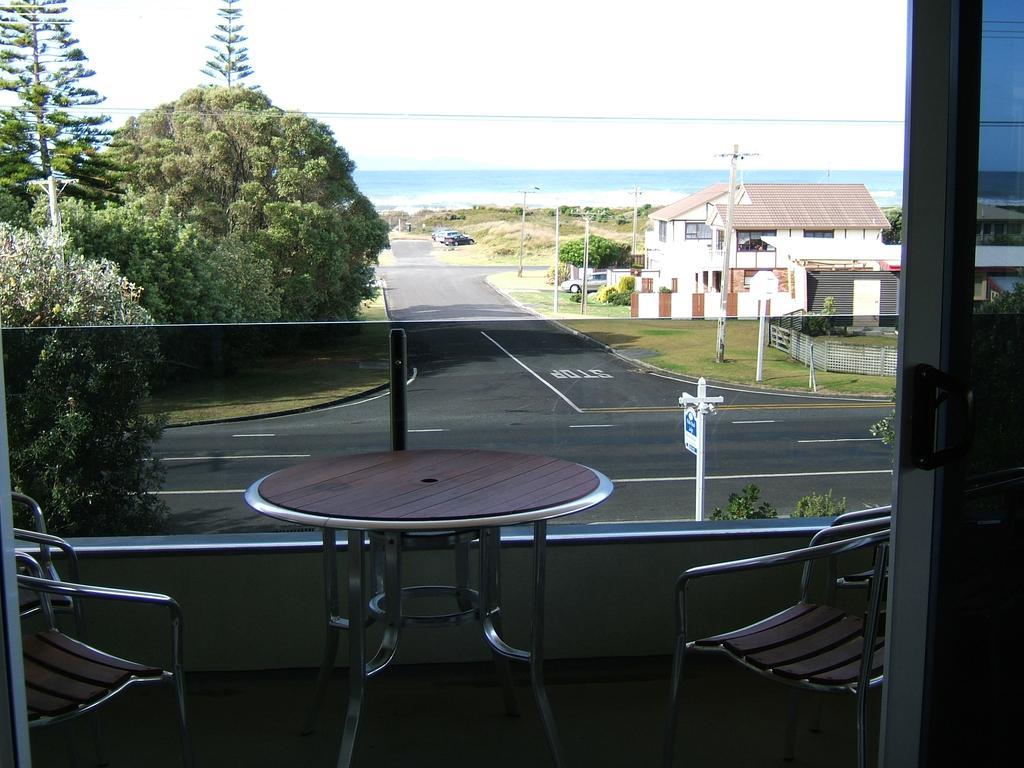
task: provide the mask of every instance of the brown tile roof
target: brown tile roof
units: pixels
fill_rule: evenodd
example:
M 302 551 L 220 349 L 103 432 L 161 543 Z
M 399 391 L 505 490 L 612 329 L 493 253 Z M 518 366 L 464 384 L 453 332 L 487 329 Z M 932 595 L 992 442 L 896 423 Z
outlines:
M 734 205 L 733 226 L 737 229 L 823 228 L 828 229 L 855 228 L 889 228 L 888 220 L 863 184 L 776 184 L 751 183 L 742 185 L 751 203 Z M 727 204 L 716 205 L 723 224 L 727 215 Z
M 716 183 L 678 201 L 651 213 L 650 218 L 662 221 L 670 221 L 699 206 L 705 205 L 719 196 L 727 193 L 729 188 L 728 183 Z

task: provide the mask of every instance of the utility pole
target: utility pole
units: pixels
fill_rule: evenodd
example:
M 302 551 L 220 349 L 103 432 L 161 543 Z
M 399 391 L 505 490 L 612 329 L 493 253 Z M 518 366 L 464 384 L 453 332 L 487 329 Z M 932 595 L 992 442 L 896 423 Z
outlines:
M 553 313 L 557 316 L 558 308 L 559 271 L 560 227 L 560 207 L 556 198 L 555 205 L 555 233 L 554 252 L 553 275 Z
M 594 214 L 580 209 L 580 215 L 584 220 L 585 225 L 584 236 L 584 247 L 583 270 L 581 298 L 581 314 L 586 314 L 588 287 L 589 257 L 590 221 Z
M 720 157 L 730 157 L 730 171 L 729 194 L 727 204 L 727 216 L 725 238 L 725 250 L 723 256 L 723 267 L 721 275 L 720 296 L 720 315 L 718 321 L 716 351 L 716 363 L 723 363 L 725 359 L 725 346 L 727 299 L 729 284 L 730 264 L 734 237 L 733 232 L 733 214 L 736 191 L 736 164 L 738 160 L 757 155 L 753 153 L 740 153 L 738 145 L 734 144 L 732 152 L 716 155 Z
M 45 179 L 34 179 L 30 183 L 46 187 L 49 205 L 50 224 L 53 231 L 59 236 L 61 233 L 61 220 L 58 202 L 58 198 L 67 186 L 78 183 L 78 179 L 68 178 L 58 178 L 52 173 Z
M 634 186 L 634 203 L 633 210 L 632 233 L 631 259 L 635 259 L 637 251 L 637 239 L 638 217 L 638 198 L 641 194 L 638 187 Z
M 535 186 L 531 189 L 518 190 L 523 194 L 523 200 L 521 224 L 521 233 L 517 277 L 522 277 L 523 269 L 524 248 L 525 234 L 525 221 L 527 206 L 527 195 L 540 190 L 541 189 Z

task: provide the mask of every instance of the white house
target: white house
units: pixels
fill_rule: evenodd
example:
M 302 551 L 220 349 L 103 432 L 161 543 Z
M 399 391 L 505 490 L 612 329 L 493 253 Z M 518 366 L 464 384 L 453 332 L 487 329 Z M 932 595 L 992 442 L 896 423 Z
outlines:
M 863 184 L 754 184 L 738 185 L 733 210 L 734 241 L 725 295 L 726 316 L 751 317 L 757 315 L 759 298 L 769 299 L 768 312 L 775 316 L 795 311 L 820 309 L 826 296 L 834 297 L 838 313 L 865 316 L 896 313 L 900 248 L 882 243 L 882 233 L 890 224 Z M 634 302 L 635 317 L 717 317 L 721 314 L 725 240 L 729 190 L 727 184 L 716 184 L 652 213 L 646 239 L 646 273 Z M 775 291 L 760 297 L 750 286 L 762 284 L 757 273 L 770 273 Z

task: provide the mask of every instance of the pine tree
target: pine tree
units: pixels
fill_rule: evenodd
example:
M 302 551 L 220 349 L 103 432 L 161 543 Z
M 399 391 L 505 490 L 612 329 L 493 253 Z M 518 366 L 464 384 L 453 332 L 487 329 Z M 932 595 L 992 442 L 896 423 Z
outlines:
M 66 2 L 62 0 L 9 0 L 0 11 L 0 90 L 11 92 L 18 102 L 0 112 L 0 185 L 11 188 L 33 179 L 43 179 L 55 174 L 76 178 L 78 182 L 69 193 L 95 197 L 110 190 L 109 165 L 97 154 L 109 139 L 109 131 L 104 128 L 110 117 L 99 114 L 82 114 L 79 109 L 100 104 L 104 100 L 96 91 L 82 86 L 79 82 L 95 74 L 86 67 L 87 58 L 71 34 Z
M 202 70 L 205 75 L 216 80 L 223 79 L 228 87 L 239 85 L 240 81 L 252 75 L 254 71 L 248 63 L 248 49 L 243 44 L 249 39 L 241 33 L 245 26 L 240 23 L 242 9 L 235 6 L 240 0 L 224 0 L 224 5 L 217 13 L 224 21 L 216 27 L 217 32 L 211 36 L 218 45 L 208 45 L 207 49 L 215 54 L 214 58 L 207 62 L 207 68 Z

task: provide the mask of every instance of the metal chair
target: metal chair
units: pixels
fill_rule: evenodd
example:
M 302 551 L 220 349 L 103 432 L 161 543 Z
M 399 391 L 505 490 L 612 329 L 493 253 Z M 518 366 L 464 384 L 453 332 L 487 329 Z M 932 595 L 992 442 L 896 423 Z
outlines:
M 690 568 L 676 582 L 676 643 L 670 689 L 669 720 L 664 750 L 664 767 L 671 768 L 674 761 L 676 724 L 678 720 L 680 686 L 684 660 L 689 653 L 706 652 L 724 655 L 755 673 L 797 689 L 852 694 L 857 697 L 858 767 L 867 766 L 867 691 L 883 682 L 884 638 L 880 634 L 888 551 L 890 517 L 879 515 L 844 520 L 819 532 L 808 547 L 776 554 Z M 798 563 L 804 563 L 798 601 L 786 609 L 740 629 L 697 640 L 687 639 L 687 590 L 694 580 L 715 575 L 740 572 Z M 839 579 L 830 568 L 825 600 L 819 604 L 810 600 L 813 563 L 856 552 L 874 551 L 867 611 L 852 613 L 835 606 L 834 596 Z M 791 717 L 787 735 L 786 751 L 792 755 L 795 717 Z
M 29 727 L 33 728 L 63 723 L 96 710 L 129 688 L 140 685 L 168 684 L 173 688 L 176 698 L 176 711 L 182 746 L 183 764 L 188 768 L 195 764 L 186 720 L 182 657 L 182 614 L 176 602 L 166 595 L 84 585 L 50 578 L 48 570 L 28 553 L 16 552 L 19 568 L 18 584 L 20 589 L 30 591 L 37 596 L 38 607 L 23 614 L 23 659 Z M 134 662 L 108 654 L 61 631 L 57 625 L 54 601 L 72 606 L 80 618 L 80 601 L 90 599 L 158 606 L 167 609 L 170 623 L 172 661 L 170 671 Z M 42 546 L 74 551 L 66 541 L 46 534 L 32 533 L 34 540 Z M 39 632 L 24 628 L 34 614 L 42 614 L 44 627 Z

